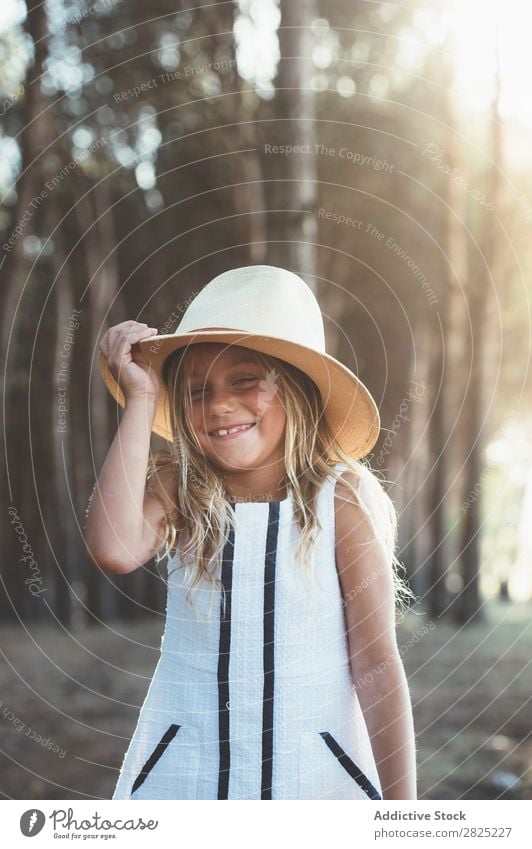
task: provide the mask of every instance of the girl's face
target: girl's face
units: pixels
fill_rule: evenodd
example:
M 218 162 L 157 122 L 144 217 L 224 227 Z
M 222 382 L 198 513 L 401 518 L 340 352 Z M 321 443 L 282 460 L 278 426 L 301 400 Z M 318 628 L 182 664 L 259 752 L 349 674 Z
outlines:
M 190 348 L 186 355 L 186 383 L 190 385 L 192 404 L 192 424 L 204 454 L 217 466 L 226 471 L 263 469 L 284 459 L 284 438 L 286 414 L 278 396 L 274 371 L 265 373 L 263 366 L 255 359 L 253 352 L 243 347 L 214 343 L 201 343 Z M 219 430 L 229 430 L 238 426 L 238 431 L 220 435 Z

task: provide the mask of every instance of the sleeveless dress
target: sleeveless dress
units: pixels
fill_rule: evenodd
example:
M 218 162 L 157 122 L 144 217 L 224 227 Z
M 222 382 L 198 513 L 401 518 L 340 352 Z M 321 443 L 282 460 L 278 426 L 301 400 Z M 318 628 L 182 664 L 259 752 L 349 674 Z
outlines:
M 191 594 L 193 607 L 186 601 L 188 586 L 178 554 L 169 559 L 166 619 L 160 656 L 124 759 L 112 799 L 146 800 L 163 799 L 335 799 L 382 799 L 382 792 L 368 732 L 351 676 L 343 598 L 335 560 L 334 477 L 328 476 L 318 495 L 317 512 L 323 531 L 318 537 L 313 564 L 314 582 L 303 573 L 294 556 L 299 530 L 293 518 L 291 495 L 278 502 L 231 502 L 238 526 L 228 534 L 216 577 L 221 578 L 225 593 L 203 578 Z

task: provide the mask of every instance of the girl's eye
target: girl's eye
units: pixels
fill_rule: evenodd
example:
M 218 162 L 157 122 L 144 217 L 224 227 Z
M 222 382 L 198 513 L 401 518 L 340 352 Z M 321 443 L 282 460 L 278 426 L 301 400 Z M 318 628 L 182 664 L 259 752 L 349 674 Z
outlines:
M 235 383 L 240 383 L 248 381 L 254 381 L 258 379 L 258 378 L 254 376 L 252 378 L 251 376 L 247 377 L 238 378 Z
M 260 379 L 258 376 L 246 376 L 238 378 L 233 382 L 236 384 L 243 384 L 256 381 Z M 201 397 L 206 390 L 206 387 L 199 387 L 191 390 L 191 395 L 192 399 Z

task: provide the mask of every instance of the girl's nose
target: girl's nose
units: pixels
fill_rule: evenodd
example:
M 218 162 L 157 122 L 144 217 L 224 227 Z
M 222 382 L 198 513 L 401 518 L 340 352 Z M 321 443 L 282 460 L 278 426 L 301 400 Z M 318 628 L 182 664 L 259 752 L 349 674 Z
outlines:
M 234 393 L 229 389 L 219 388 L 221 389 L 212 389 L 206 400 L 206 405 L 211 413 L 232 409 L 234 406 Z

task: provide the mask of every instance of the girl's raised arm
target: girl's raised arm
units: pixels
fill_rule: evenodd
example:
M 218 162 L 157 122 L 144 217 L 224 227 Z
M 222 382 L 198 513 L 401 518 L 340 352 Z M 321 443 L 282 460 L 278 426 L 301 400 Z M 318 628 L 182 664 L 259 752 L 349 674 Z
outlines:
M 94 564 L 102 569 L 118 573 L 126 573 L 146 563 L 160 547 L 164 509 L 160 499 L 146 492 L 146 478 L 148 466 L 151 431 L 156 410 L 159 387 L 158 379 L 135 346 L 137 342 L 156 330 L 131 320 L 110 328 L 101 340 L 100 347 L 114 376 L 123 391 L 126 403 L 119 426 L 99 475 L 88 509 L 85 540 L 87 556 Z

